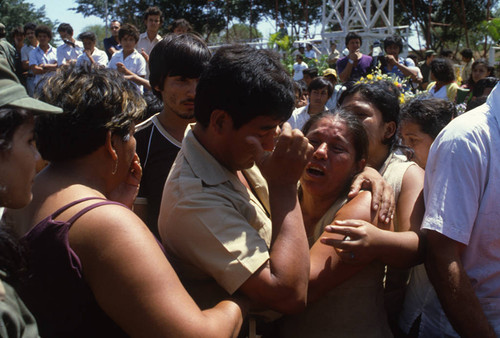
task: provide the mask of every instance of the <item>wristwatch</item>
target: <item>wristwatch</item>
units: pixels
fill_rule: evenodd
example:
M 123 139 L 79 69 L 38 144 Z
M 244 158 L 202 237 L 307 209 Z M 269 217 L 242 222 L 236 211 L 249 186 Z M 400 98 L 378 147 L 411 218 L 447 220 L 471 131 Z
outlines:
M 352 64 L 355 62 L 351 59 L 348 59 L 348 61 L 351 65 Z

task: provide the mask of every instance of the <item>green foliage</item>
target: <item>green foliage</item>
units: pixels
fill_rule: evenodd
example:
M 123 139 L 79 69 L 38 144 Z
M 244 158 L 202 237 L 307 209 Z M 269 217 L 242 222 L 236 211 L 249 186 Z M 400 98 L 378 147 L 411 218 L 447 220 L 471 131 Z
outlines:
M 45 16 L 45 6 L 35 7 L 34 5 L 23 0 L 0 0 L 0 21 L 5 25 L 7 32 L 10 32 L 14 27 L 28 23 L 33 22 L 36 24 L 45 24 L 52 28 L 57 24 L 57 22 L 53 22 Z
M 103 40 L 106 36 L 105 35 L 105 27 L 104 25 L 100 25 L 96 24 L 98 25 L 93 25 L 87 26 L 82 29 L 82 32 L 92 32 L 96 34 L 97 39 L 96 43 L 96 47 L 99 49 L 104 50 Z
M 250 27 L 249 25 L 239 23 L 235 23 L 229 28 L 227 32 L 223 31 L 224 33 L 219 36 L 218 39 L 212 39 L 209 41 L 210 43 L 217 42 L 226 43 L 239 42 L 243 42 L 248 41 L 252 39 L 261 38 L 262 36 L 261 32 L 254 27 Z
M 498 44 L 500 40 L 500 18 L 495 18 L 489 21 L 483 21 L 480 26 L 483 31 L 487 32 L 489 37 L 496 43 Z

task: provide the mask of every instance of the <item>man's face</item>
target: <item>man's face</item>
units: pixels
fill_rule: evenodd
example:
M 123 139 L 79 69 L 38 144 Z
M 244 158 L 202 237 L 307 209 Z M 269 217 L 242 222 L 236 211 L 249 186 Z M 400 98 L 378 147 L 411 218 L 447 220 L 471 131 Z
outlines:
M 258 116 L 238 129 L 232 128 L 232 122 L 230 127 L 226 129 L 224 137 L 225 137 L 227 142 L 224 142 L 227 146 L 225 150 L 226 156 L 223 164 L 231 171 L 235 171 L 245 169 L 252 167 L 255 161 L 255 157 L 252 148 L 247 139 L 250 135 L 258 139 L 263 149 L 267 151 L 272 151 L 274 148 L 274 141 L 279 129 L 279 124 L 283 121 L 267 116 Z
M 358 39 L 351 39 L 346 46 L 350 53 L 354 53 L 354 52 L 358 51 L 361 45 L 361 41 Z
M 394 56 L 396 58 L 397 58 L 400 52 L 400 51 L 399 47 L 395 44 L 391 44 L 393 45 L 390 45 L 385 48 L 386 54 Z
M 82 42 L 85 50 L 93 51 L 95 46 L 96 42 L 90 39 L 83 39 Z
M 145 21 L 145 23 L 148 32 L 153 32 L 157 33 L 160 27 L 161 22 L 160 17 L 159 15 L 149 15 Z
M 37 39 L 36 39 L 34 30 L 30 29 L 27 29 L 25 33 L 28 40 L 33 45 L 35 42 L 36 44 Z
M 184 34 L 188 32 L 188 31 L 187 27 L 183 26 L 177 26 L 173 31 L 174 34 Z
M 37 36 L 37 38 L 41 46 L 47 46 L 49 44 L 50 40 L 49 36 L 45 33 L 39 33 Z
M 60 31 L 57 33 L 59 33 L 61 40 L 69 40 L 71 39 L 71 35 L 64 31 Z
M 182 119 L 189 120 L 193 119 L 194 115 L 194 101 L 196 89 L 199 79 L 200 78 L 187 78 L 183 76 L 167 76 L 165 79 L 163 89 L 161 92 L 166 114 L 173 114 Z M 160 90 L 157 87 L 156 90 Z
M 304 74 L 303 76 L 303 80 L 306 84 L 308 86 L 312 80 L 311 76 L 307 74 Z
M 120 23 L 115 21 L 116 22 L 112 22 L 110 26 L 111 34 L 113 37 L 117 37 L 118 35 L 119 30 L 121 26 Z
M 309 97 L 310 107 L 314 110 L 323 110 L 325 105 L 328 100 L 328 91 L 327 87 L 324 87 L 320 89 L 315 89 L 310 92 Z
M 121 44 L 124 51 L 126 52 L 130 52 L 134 49 L 137 42 L 134 37 L 133 37 L 129 35 L 125 35 L 121 40 L 120 38 L 120 44 Z

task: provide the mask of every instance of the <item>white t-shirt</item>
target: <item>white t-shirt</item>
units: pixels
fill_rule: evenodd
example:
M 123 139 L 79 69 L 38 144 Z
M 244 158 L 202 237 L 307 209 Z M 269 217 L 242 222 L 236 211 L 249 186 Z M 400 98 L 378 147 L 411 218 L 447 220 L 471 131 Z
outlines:
M 133 52 L 124 59 L 123 50 L 119 50 L 118 52 L 114 53 L 108 65 L 108 68 L 117 69 L 117 63 L 123 63 L 125 67 L 136 75 L 144 77 L 146 74 L 146 61 L 142 55 L 134 49 Z M 134 83 L 134 84 L 142 94 L 143 86 L 140 86 Z
M 293 66 L 294 73 L 293 78 L 294 81 L 299 81 L 303 79 L 303 70 L 308 68 L 308 65 L 304 62 L 300 63 L 295 63 Z
M 95 47 L 93 52 L 92 55 L 93 60 L 97 63 L 97 65 L 106 67 L 108 63 L 108 58 L 105 52 Z M 76 66 L 80 66 L 86 63 L 91 63 L 85 52 L 83 52 L 77 59 Z
M 496 334 L 500 336 L 500 208 L 498 202 L 500 186 L 500 87 L 498 84 L 487 99 L 487 103 L 454 119 L 440 133 L 431 147 L 425 173 L 424 196 L 426 207 L 422 228 L 436 231 L 451 239 L 464 244 L 466 248 L 461 255 L 461 261 L 485 313 Z M 434 332 L 445 332 L 453 336 L 457 336 L 445 316 L 436 296 L 426 307 L 423 313 L 420 335 L 425 337 Z
M 71 60 L 76 60 L 83 52 L 83 45 L 81 41 L 76 41 L 75 39 L 75 47 L 73 47 L 65 43 L 64 43 L 60 46 L 57 49 L 57 56 L 58 66 L 62 65 L 65 61 L 67 62 Z

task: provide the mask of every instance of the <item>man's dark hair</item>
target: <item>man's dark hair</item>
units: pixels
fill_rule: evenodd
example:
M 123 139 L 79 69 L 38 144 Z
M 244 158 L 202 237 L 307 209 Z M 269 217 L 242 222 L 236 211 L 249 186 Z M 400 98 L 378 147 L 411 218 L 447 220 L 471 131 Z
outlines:
M 144 21 L 146 21 L 150 15 L 158 15 L 160 18 L 160 23 L 163 23 L 163 16 L 162 11 L 156 6 L 152 6 L 154 7 L 149 7 L 144 13 Z
M 126 36 L 130 36 L 133 37 L 136 42 L 136 44 L 139 40 L 140 35 L 139 31 L 134 25 L 130 24 L 124 24 L 119 30 L 118 35 L 118 39 L 120 40 Z
M 151 52 L 149 60 L 150 77 L 149 80 L 154 93 L 162 101 L 161 92 L 163 89 L 165 78 L 169 76 L 182 76 L 188 78 L 199 78 L 203 70 L 207 65 L 210 59 L 211 54 L 206 44 L 202 39 L 195 35 L 190 33 L 184 34 L 168 34 L 164 39 L 157 43 Z M 159 87 L 160 91 L 156 91 L 155 87 Z
M 303 75 L 307 75 L 313 79 L 317 77 L 318 75 L 318 69 L 316 68 L 308 68 L 303 70 Z
M 58 28 L 57 31 L 58 33 L 63 32 L 64 32 L 72 36 L 73 34 L 73 29 L 71 25 L 67 23 L 61 23 Z
M 191 32 L 193 29 L 190 23 L 185 19 L 181 18 L 182 19 L 177 19 L 171 23 L 171 24 L 168 29 L 169 29 L 170 32 L 174 32 L 175 29 L 179 27 L 186 29 L 187 32 Z
M 88 39 L 94 42 L 96 42 L 96 37 L 95 33 L 91 32 L 84 32 L 80 34 L 79 33 L 78 39 L 82 41 L 85 39 Z
M 238 129 L 258 116 L 267 116 L 279 120 L 286 121 L 291 115 L 294 103 L 293 81 L 281 63 L 277 54 L 268 50 L 258 50 L 249 46 L 241 45 L 234 45 L 220 48 L 211 59 L 209 65 L 203 72 L 197 87 L 195 99 L 195 118 L 200 125 L 206 128 L 209 124 L 212 112 L 217 109 L 227 112 L 232 119 L 234 129 Z
M 447 100 L 435 98 L 423 97 L 416 97 L 404 105 L 401 110 L 401 121 L 416 123 L 424 133 L 428 135 L 433 139 L 435 139 L 441 130 L 456 116 L 457 112 L 454 104 Z
M 334 89 L 332 84 L 330 81 L 323 77 L 315 77 L 311 82 L 308 87 L 308 90 L 309 96 L 313 90 L 320 90 L 326 87 L 328 92 L 328 98 L 332 97 L 333 92 L 333 88 Z
M 455 76 L 453 66 L 450 60 L 446 58 L 438 58 L 431 61 L 430 68 L 432 73 L 437 81 L 446 82 L 450 82 L 455 80 Z
M 362 39 L 360 35 L 355 32 L 350 32 L 346 35 L 345 40 L 345 45 L 347 46 L 350 40 L 355 39 L 359 39 L 360 41 L 360 45 L 362 45 Z
M 396 45 L 399 49 L 400 54 L 403 49 L 403 41 L 401 37 L 397 35 L 393 35 L 385 38 L 383 42 L 384 46 L 384 51 L 386 51 L 387 47 L 394 45 Z
M 443 58 L 448 58 L 452 57 L 453 53 L 453 51 L 449 49 L 443 48 L 445 49 L 442 49 L 439 56 Z
M 40 33 L 41 34 L 46 34 L 49 38 L 49 40 L 51 40 L 53 35 L 51 29 L 46 25 L 41 24 L 41 25 L 36 26 L 35 31 L 35 36 L 38 37 Z
M 345 99 L 349 96 L 358 93 L 367 101 L 373 105 L 381 112 L 383 121 L 386 122 L 395 122 L 397 128 L 399 124 L 400 110 L 399 98 L 400 92 L 396 86 L 390 82 L 381 80 L 383 81 L 376 81 L 373 83 L 360 83 L 346 89 L 341 95 L 338 101 L 338 105 L 341 106 Z M 385 143 L 390 145 L 394 145 L 396 138 L 396 132 L 391 138 L 386 140 Z
M 30 23 L 26 23 L 23 28 L 24 28 L 24 30 L 25 34 L 27 30 L 31 30 L 35 31 L 36 27 L 37 27 L 35 23 L 31 22 Z
M 464 58 L 471 59 L 473 56 L 473 52 L 470 48 L 467 48 L 463 49 L 460 53 Z
M 75 159 L 89 154 L 104 145 L 108 132 L 121 137 L 125 140 L 129 137 L 134 120 L 138 119 L 145 108 L 145 102 L 134 86 L 115 70 L 96 67 L 81 67 L 69 66 L 60 68 L 47 79 L 41 90 L 40 99 L 63 109 L 63 114 L 50 114 L 39 116 L 36 122 L 37 140 L 37 145 L 43 158 L 50 161 L 63 161 Z
M 0 108 L 0 154 L 7 152 L 12 146 L 12 142 L 13 136 L 17 129 L 33 115 L 26 110 L 7 105 Z

